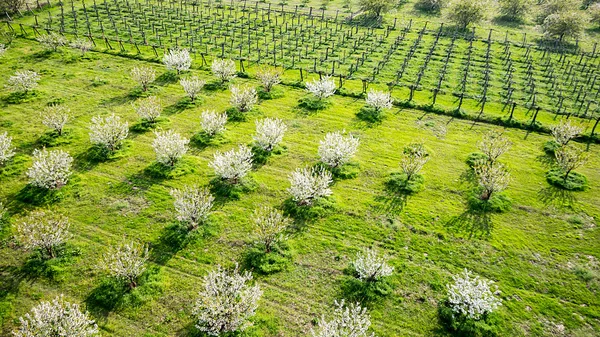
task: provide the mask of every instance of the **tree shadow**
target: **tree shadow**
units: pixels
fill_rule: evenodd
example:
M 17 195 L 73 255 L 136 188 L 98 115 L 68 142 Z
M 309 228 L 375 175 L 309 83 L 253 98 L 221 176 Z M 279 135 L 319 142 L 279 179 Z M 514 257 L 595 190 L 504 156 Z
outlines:
M 14 198 L 19 201 L 28 204 L 35 206 L 48 205 L 59 202 L 63 198 L 63 194 L 61 190 L 53 189 L 49 189 L 41 188 L 28 184 L 15 194 Z
M 152 249 L 150 252 L 150 260 L 160 265 L 164 265 L 174 256 L 180 251 L 184 249 L 190 244 L 200 239 L 205 239 L 214 235 L 214 229 L 212 223 L 208 222 L 193 230 L 191 230 L 182 224 L 180 223 L 173 223 L 163 228 L 157 241 L 152 244 Z
M 554 206 L 572 208 L 577 202 L 577 201 L 573 192 L 565 189 L 550 185 L 549 187 L 543 188 L 537 193 L 538 199 L 546 205 L 549 206 L 551 205 Z
M 283 211 L 284 215 L 292 219 L 293 220 L 292 224 L 288 227 L 292 233 L 296 232 L 297 233 L 304 231 L 309 224 L 313 223 L 319 219 L 324 217 L 334 211 L 335 207 L 333 202 L 328 198 L 323 198 L 313 201 L 313 205 L 297 205 L 299 204 L 290 197 L 283 202 L 279 208 Z
M 239 200 L 243 194 L 249 193 L 257 188 L 256 182 L 248 178 L 246 178 L 242 181 L 236 184 L 232 184 L 218 177 L 216 177 L 209 182 L 209 187 L 212 194 L 215 198 L 214 203 L 217 205 L 222 205 L 230 201 Z
M 196 101 L 191 101 L 190 97 L 186 97 L 179 100 L 175 103 L 171 105 L 164 108 L 163 111 L 165 115 L 171 115 L 183 112 L 187 109 L 190 109 L 195 107 L 200 104 L 202 102 L 198 99 L 194 100 Z
M 452 233 L 461 234 L 467 234 L 469 239 L 474 238 L 484 238 L 489 237 L 493 228 L 492 216 L 492 212 L 479 210 L 468 209 L 460 215 L 452 217 L 446 224 L 447 229 Z
M 61 145 L 70 143 L 70 132 L 63 131 L 62 135 L 59 135 L 57 131 L 53 130 L 52 131 L 48 131 L 43 134 L 36 140 L 36 144 L 41 147 L 55 147 Z
M 89 171 L 101 163 L 115 160 L 118 158 L 112 155 L 109 151 L 102 147 L 96 146 L 90 146 L 86 151 L 79 154 L 74 157 L 74 167 L 79 171 Z
M 2 97 L 2 101 L 6 104 L 12 104 L 14 105 L 26 102 L 40 95 L 39 94 L 38 92 L 34 90 L 26 92 L 12 92 L 7 95 Z
M 171 71 L 167 71 L 156 78 L 153 84 L 160 86 L 165 86 L 173 83 L 177 83 L 179 79 L 179 78 L 176 73 Z

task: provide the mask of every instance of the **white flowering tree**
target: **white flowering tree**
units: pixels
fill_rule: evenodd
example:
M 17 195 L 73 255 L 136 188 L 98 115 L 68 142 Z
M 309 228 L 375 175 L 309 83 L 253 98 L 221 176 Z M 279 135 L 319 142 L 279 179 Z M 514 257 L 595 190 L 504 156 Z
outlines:
M 61 215 L 43 211 L 34 211 L 20 221 L 16 227 L 17 232 L 15 236 L 16 240 L 26 249 L 33 249 L 38 250 L 44 255 L 51 259 L 56 257 L 56 248 L 65 243 L 70 236 L 68 232 L 69 227 L 69 223 L 67 218 Z
M 265 92 L 271 92 L 273 87 L 281 82 L 282 71 L 276 68 L 265 67 L 265 68 L 260 68 L 256 75 L 257 79 L 261 82 Z
M 418 174 L 429 159 L 428 154 L 424 147 L 422 143 L 414 143 L 416 144 L 411 144 L 404 149 L 403 155 L 400 161 L 400 166 L 402 170 L 407 177 L 407 181 L 409 181 Z
M 370 249 L 368 249 L 363 252 L 358 253 L 352 264 L 360 280 L 366 282 L 375 282 L 392 275 L 394 268 L 389 265 L 385 257 L 379 255 L 377 251 Z
M 222 59 L 214 59 L 211 66 L 211 70 L 214 76 L 218 78 L 221 84 L 230 81 L 236 77 L 236 68 L 234 60 Z
M 274 147 L 278 145 L 282 140 L 287 129 L 287 127 L 283 121 L 279 119 L 266 118 L 256 122 L 256 133 L 253 137 L 256 145 L 263 150 L 268 152 L 272 151 Z
M 0 165 L 3 165 L 11 159 L 15 154 L 14 150 L 14 146 L 12 144 L 12 137 L 8 136 L 8 132 L 3 132 L 5 133 L 0 133 Z
M 255 226 L 255 232 L 259 242 L 264 246 L 266 253 L 270 253 L 274 246 L 283 239 L 283 233 L 290 224 L 291 222 L 282 212 L 276 209 L 268 207 L 264 207 L 254 211 L 253 218 Z
M 213 205 L 214 198 L 206 188 L 200 188 L 197 186 L 187 186 L 182 189 L 174 189 L 170 191 L 171 196 L 175 199 L 174 206 L 177 213 L 177 218 L 179 221 L 187 223 L 190 230 L 196 229 L 198 225 L 207 221 Z
M 374 337 L 374 334 L 368 332 L 371 323 L 370 316 L 366 308 L 361 307 L 359 303 L 352 303 L 346 307 L 344 299 L 340 301 L 335 301 L 334 310 L 330 315 L 330 319 L 323 315 L 316 328 L 311 331 L 312 337 L 336 337 L 340 336 L 357 337 Z
M 186 49 L 171 49 L 168 53 L 164 54 L 163 59 L 163 63 L 169 71 L 174 70 L 179 74 L 183 71 L 186 71 L 190 69 L 192 61 L 189 51 Z
M 366 105 L 372 108 L 379 112 L 385 109 L 392 108 L 392 99 L 390 94 L 382 91 L 376 91 L 371 89 L 367 94 L 366 101 Z
M 487 157 L 489 165 L 493 165 L 501 155 L 505 153 L 509 150 L 512 145 L 512 143 L 509 139 L 498 133 L 493 131 L 489 131 L 491 132 L 486 133 L 483 138 L 477 145 L 480 151 L 484 153 Z
M 566 182 L 570 174 L 576 169 L 586 164 L 589 159 L 589 155 L 582 149 L 578 147 L 570 146 L 563 146 L 555 151 L 555 156 L 556 162 L 558 166 L 563 173 L 563 181 Z
M 471 272 L 465 269 L 463 273 L 458 275 L 453 276 L 454 284 L 447 285 L 448 297 L 449 304 L 454 313 L 458 315 L 463 315 L 469 319 L 480 320 L 486 315 L 496 310 L 501 304 L 501 300 L 495 296 L 491 288 L 494 282 L 488 280 L 482 279 L 478 276 L 473 276 Z M 495 292 L 498 292 L 496 286 Z
M 477 178 L 477 181 L 482 190 L 480 197 L 481 200 L 489 200 L 493 194 L 498 193 L 506 189 L 510 181 L 510 175 L 502 164 L 497 164 L 493 166 L 485 164 L 474 166 L 474 171 Z
M 231 96 L 230 101 L 231 105 L 241 112 L 246 112 L 251 110 L 258 101 L 257 93 L 256 89 L 251 87 L 247 87 L 231 86 Z
M 70 118 L 70 110 L 68 107 L 61 105 L 52 105 L 44 108 L 41 113 L 41 120 L 42 124 L 49 128 L 53 130 L 60 136 L 62 135 L 64 127 Z
M 14 75 L 9 78 L 5 87 L 10 90 L 14 92 L 21 92 L 26 93 L 37 88 L 39 82 L 41 78 L 36 72 L 28 70 L 22 71 L 16 71 Z
M 198 94 L 206 84 L 206 81 L 200 79 L 196 76 L 193 76 L 193 77 L 181 79 L 180 84 L 183 88 L 186 93 L 191 100 L 193 102 Z
M 258 306 L 258 302 L 262 295 L 259 285 L 251 285 L 252 275 L 248 272 L 239 273 L 237 265 L 234 270 L 230 272 L 219 267 L 215 270 L 210 272 L 204 277 L 204 288 L 199 292 L 199 296 L 193 308 L 193 314 L 195 321 L 195 326 L 201 331 L 213 336 L 217 336 L 227 333 L 246 330 L 251 324 L 248 319 L 254 316 Z
M 57 51 L 59 47 L 65 46 L 68 42 L 66 38 L 63 36 L 54 32 L 51 32 L 51 33 L 39 36 L 37 39 L 37 41 L 47 48 L 54 50 L 52 51 Z
M 9 48 L 9 47 L 4 44 L 1 44 L 0 42 L 0 57 L 2 57 L 6 52 Z
M 332 168 L 338 167 L 348 162 L 355 154 L 359 145 L 359 139 L 351 135 L 346 136 L 341 132 L 333 132 L 327 134 L 323 140 L 320 143 L 318 150 L 318 154 L 322 162 Z
M 86 52 L 90 51 L 93 47 L 93 45 L 91 41 L 82 37 L 71 42 L 69 45 L 71 48 L 79 50 L 81 52 L 82 56 L 84 56 Z
M 162 109 L 161 102 L 159 98 L 155 96 L 149 96 L 139 101 L 137 105 L 133 105 L 135 112 L 141 117 L 143 121 L 153 123 L 160 117 Z
M 141 86 L 143 91 L 147 91 L 149 84 L 153 82 L 156 78 L 156 74 L 154 69 L 150 67 L 144 66 L 138 67 L 133 67 L 130 73 L 131 78 Z
M 328 76 L 318 80 L 314 80 L 310 82 L 305 82 L 306 90 L 319 100 L 327 98 L 335 94 L 336 88 L 334 80 Z
M 222 153 L 219 151 L 215 152 L 213 161 L 209 163 L 209 166 L 214 169 L 216 175 L 223 180 L 224 180 L 233 185 L 240 183 L 243 178 L 252 170 L 252 151 L 246 146 L 240 145 L 237 150 L 235 149 Z
M 110 152 L 112 152 L 116 150 L 128 136 L 128 122 L 121 122 L 121 118 L 112 113 L 111 115 L 104 117 L 100 116 L 96 116 L 92 118 L 89 128 L 89 136 L 92 144 L 105 149 Z
M 167 166 L 174 166 L 177 161 L 181 159 L 188 149 L 189 139 L 185 138 L 171 130 L 155 132 L 156 137 L 152 144 L 156 155 L 157 162 Z
M 221 132 L 225 129 L 225 125 L 227 122 L 227 113 L 219 113 L 209 110 L 205 110 L 201 115 L 201 120 L 200 122 L 202 130 L 209 136 L 211 137 Z
M 289 178 L 291 185 L 288 189 L 288 191 L 291 195 L 293 200 L 300 206 L 311 205 L 320 198 L 326 197 L 332 194 L 330 187 L 333 182 L 332 176 L 330 172 L 324 169 L 310 168 L 312 169 L 305 168 L 303 169 L 298 169 L 291 174 Z
M 572 124 L 568 120 L 566 121 L 562 120 L 559 124 L 552 127 L 551 131 L 555 141 L 559 146 L 563 146 L 567 145 L 569 141 L 581 134 L 584 130 L 580 127 Z
M 48 151 L 45 148 L 41 150 L 35 149 L 33 153 L 33 163 L 26 173 L 29 179 L 30 184 L 37 187 L 47 189 L 58 189 L 67 184 L 68 180 L 72 173 L 71 170 L 73 159 L 67 152 L 60 150 Z
M 138 278 L 146 269 L 145 264 L 149 257 L 148 248 L 146 245 L 140 245 L 133 242 L 129 243 L 125 243 L 117 247 L 111 247 L 108 252 L 104 254 L 103 258 L 98 267 L 99 269 L 104 271 L 113 277 L 127 283 L 130 289 L 137 287 L 137 282 Z
M 19 326 L 13 333 L 13 337 L 43 337 L 60 336 L 81 337 L 96 336 L 99 332 L 98 328 L 94 320 L 90 319 L 87 312 L 81 310 L 78 304 L 75 304 L 65 301 L 62 294 L 50 302 L 44 301 L 40 302 L 37 306 L 33 307 L 30 312 L 19 318 Z

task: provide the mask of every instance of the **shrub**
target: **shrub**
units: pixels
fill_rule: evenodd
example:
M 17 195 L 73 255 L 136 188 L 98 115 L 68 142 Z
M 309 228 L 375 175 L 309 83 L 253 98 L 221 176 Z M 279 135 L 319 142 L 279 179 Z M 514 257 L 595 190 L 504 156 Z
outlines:
M 122 122 L 119 116 L 113 114 L 104 118 L 100 116 L 93 117 L 91 121 L 89 136 L 92 144 L 99 146 L 111 152 L 117 149 L 128 136 L 128 122 Z
M 259 79 L 265 92 L 269 93 L 273 87 L 281 82 L 282 71 L 276 68 L 261 68 L 257 73 L 256 77 Z
M 566 38 L 576 38 L 580 37 L 585 27 L 585 19 L 578 11 L 570 10 L 548 15 L 544 20 L 542 26 L 545 35 L 550 38 L 557 38 L 561 42 Z
M 252 170 L 252 152 L 247 146 L 240 145 L 237 151 L 233 149 L 224 153 L 217 151 L 214 155 L 214 160 L 208 165 L 215 170 L 215 174 L 222 180 L 224 180 L 233 185 L 240 183 L 243 178 Z
M 61 150 L 49 151 L 45 149 L 40 150 L 36 149 L 33 153 L 33 165 L 28 169 L 27 174 L 30 184 L 37 187 L 47 189 L 58 189 L 67 184 L 69 178 L 71 174 L 71 167 L 73 159 L 68 153 Z
M 8 132 L 5 132 L 0 134 L 0 166 L 3 165 L 11 159 L 15 154 L 14 150 L 14 146 L 12 144 L 12 137 L 8 136 Z
M 366 282 L 375 282 L 392 275 L 394 268 L 387 264 L 386 258 L 379 256 L 375 250 L 368 249 L 366 251 L 358 253 L 352 264 L 360 280 Z
M 552 127 L 551 130 L 555 142 L 561 147 L 567 145 L 569 141 L 581 134 L 584 130 L 580 127 L 571 124 L 570 121 L 566 121 L 566 123 L 563 119 L 560 123 Z
M 510 175 L 501 163 L 493 166 L 486 164 L 474 166 L 474 172 L 477 178 L 477 182 L 481 189 L 480 200 L 489 200 L 495 193 L 499 193 L 507 188 L 510 181 Z
M 373 335 L 368 333 L 368 330 L 371 325 L 370 316 L 368 313 L 366 308 L 361 307 L 359 303 L 352 303 L 346 307 L 344 299 L 339 302 L 335 300 L 335 307 L 330 320 L 326 319 L 324 314 L 319 322 L 317 329 L 311 331 L 313 337 L 347 336 L 358 337 L 368 337 Z
M 402 158 L 400 162 L 400 166 L 403 172 L 406 176 L 407 181 L 410 181 L 417 174 L 418 174 L 429 159 L 429 155 L 426 150 L 422 143 L 413 143 L 404 148 L 404 149 Z
M 508 151 L 512 145 L 511 141 L 498 132 L 491 131 L 486 133 L 483 138 L 477 145 L 480 151 L 487 156 L 487 160 L 490 166 L 494 164 L 500 156 Z
M 92 42 L 87 39 L 83 38 L 79 38 L 71 42 L 69 45 L 71 48 L 79 50 L 82 54 L 82 56 L 93 48 L 93 46 Z
M 236 71 L 235 62 L 232 60 L 219 59 L 215 59 L 211 65 L 211 69 L 214 76 L 218 78 L 221 84 L 230 81 L 236 77 Z
M 522 22 L 525 18 L 525 17 L 532 7 L 533 3 L 529 0 L 499 0 L 500 9 L 500 13 L 502 17 L 511 21 Z
M 143 91 L 147 91 L 149 84 L 153 82 L 156 78 L 156 74 L 154 69 L 150 67 L 141 66 L 139 67 L 134 67 L 131 71 L 131 78 L 136 82 L 142 87 Z
M 314 168 L 310 169 L 304 168 L 306 169 L 298 169 L 289 176 L 291 186 L 287 191 L 292 195 L 292 199 L 300 206 L 312 205 L 314 201 L 332 194 L 330 186 L 333 182 L 331 172 L 321 168 L 321 169 Z
M 42 124 L 49 128 L 53 129 L 59 136 L 62 135 L 64 127 L 70 118 L 70 111 L 67 107 L 60 105 L 53 105 L 45 107 L 41 114 Z
M 546 178 L 549 184 L 566 190 L 575 191 L 582 191 L 588 188 L 588 184 L 587 178 L 583 175 L 576 172 L 571 172 L 565 180 L 565 175 L 563 171 L 555 168 L 548 171 L 546 175 Z
M 256 122 L 256 135 L 253 136 L 256 145 L 263 150 L 268 152 L 272 151 L 274 147 L 278 145 L 282 140 L 287 129 L 286 125 L 284 124 L 282 120 L 278 119 L 265 118 L 265 119 Z
M 194 76 L 188 79 L 182 79 L 181 78 L 180 83 L 186 93 L 193 103 L 197 95 L 202 89 L 206 83 L 206 81 L 202 80 L 195 76 Z
M 447 5 L 447 0 L 418 0 L 416 4 L 416 7 L 424 11 L 438 13 Z
M 40 77 L 37 73 L 33 71 L 26 70 L 24 71 L 16 71 L 14 75 L 9 78 L 5 87 L 10 90 L 14 92 L 22 92 L 27 93 L 31 90 L 35 89 L 38 85 Z
M 258 273 L 265 275 L 273 274 L 285 270 L 288 266 L 291 259 L 291 255 L 287 250 L 287 246 L 283 243 L 278 243 L 273 245 L 270 251 L 266 252 L 264 247 L 260 245 L 252 247 L 243 253 L 243 256 L 245 267 L 250 269 Z
M 160 117 L 162 109 L 161 103 L 159 98 L 155 96 L 150 96 L 146 98 L 141 100 L 140 100 L 138 104 L 133 106 L 136 112 L 144 121 L 149 123 L 153 123 Z
M 484 19 L 487 11 L 488 2 L 484 0 L 456 0 L 451 3 L 447 12 L 447 18 L 461 29 L 466 29 L 469 25 L 478 23 Z
M 266 253 L 270 252 L 276 244 L 280 242 L 283 238 L 282 232 L 290 225 L 290 220 L 284 216 L 282 212 L 266 207 L 254 211 L 253 219 L 255 226 L 255 233 L 259 243 L 264 247 Z
M 66 38 L 63 36 L 54 32 L 44 35 L 38 36 L 37 41 L 39 42 L 44 46 L 49 49 L 52 49 L 53 51 L 57 51 L 59 47 L 65 46 L 68 42 Z
M 314 80 L 311 82 L 305 82 L 306 90 L 319 100 L 319 101 L 331 96 L 335 93 L 336 89 L 335 82 L 331 77 L 327 76 L 319 80 Z
M 600 2 L 596 3 L 595 3 L 589 6 L 588 12 L 590 13 L 591 21 L 594 24 L 598 26 L 600 26 Z M 1 51 L 0 54 L 1 56 Z
M 323 140 L 320 143 L 318 150 L 318 154 L 322 162 L 332 168 L 338 167 L 348 162 L 355 154 L 358 148 L 360 142 L 359 139 L 351 135 L 345 136 L 340 132 L 333 132 L 327 134 Z
M 108 273 L 110 276 L 127 283 L 130 289 L 137 287 L 137 278 L 146 270 L 145 263 L 148 259 L 148 247 L 146 246 L 138 245 L 133 242 L 130 243 L 125 243 L 117 247 L 111 247 L 109 250 L 104 256 L 98 267 Z
M 227 114 L 223 113 L 219 114 L 214 111 L 207 110 L 202 113 L 201 118 L 201 126 L 203 131 L 209 136 L 213 136 L 221 132 L 225 129 L 225 125 L 227 122 Z
M 195 321 L 195 325 L 200 331 L 216 336 L 232 332 L 245 330 L 252 325 L 248 320 L 253 317 L 258 306 L 258 302 L 263 294 L 258 285 L 251 286 L 249 283 L 252 279 L 252 275 L 248 272 L 240 273 L 237 266 L 232 272 L 225 271 L 219 266 L 217 270 L 209 272 L 204 278 L 204 289 L 200 291 L 198 299 L 193 308 L 193 314 Z
M 230 104 L 240 112 L 247 112 L 251 110 L 258 101 L 257 93 L 255 88 L 248 87 L 242 88 L 237 86 L 233 86 L 230 88 L 231 92 Z
M 19 326 L 14 333 L 14 337 L 47 336 L 72 336 L 83 337 L 98 335 L 98 328 L 94 321 L 89 318 L 87 312 L 82 312 L 77 304 L 73 304 L 65 301 L 62 294 L 51 302 L 42 302 L 35 307 L 30 312 L 19 318 Z
M 423 176 L 419 174 L 413 174 L 409 180 L 408 177 L 405 173 L 392 173 L 389 180 L 385 184 L 387 189 L 393 193 L 404 194 L 410 195 L 419 192 L 423 188 L 424 180 Z
M 68 232 L 69 226 L 68 220 L 63 216 L 49 212 L 40 211 L 36 211 L 31 213 L 17 224 L 17 229 L 16 240 L 26 249 L 36 249 L 40 251 L 43 257 L 46 254 L 49 259 L 56 257 L 56 248 L 65 243 L 70 236 Z
M 359 6 L 362 11 L 371 13 L 374 17 L 381 18 L 382 14 L 388 11 L 393 7 L 392 2 L 385 0 L 359 0 Z
M 155 132 L 156 137 L 152 144 L 156 155 L 157 162 L 163 165 L 172 167 L 188 150 L 187 145 L 189 144 L 189 140 L 171 130 L 165 131 Z
M 448 297 L 446 301 L 441 303 L 439 312 L 442 323 L 449 329 L 470 336 L 492 336 L 496 335 L 495 322 L 491 315 L 501 304 L 501 300 L 495 296 L 498 291 L 492 292 L 491 287 L 493 283 L 492 281 L 481 279 L 477 276 L 473 277 L 471 273 L 465 269 L 462 274 L 453 276 L 454 284 L 447 285 Z
M 210 193 L 208 189 L 201 189 L 197 186 L 192 186 L 190 187 L 185 187 L 181 190 L 177 189 L 173 189 L 170 193 L 173 197 L 175 199 L 174 204 L 177 214 L 177 219 L 188 224 L 189 225 L 188 229 L 192 230 L 197 228 L 199 224 L 205 223 L 207 221 L 213 205 L 214 198 Z
M 163 56 L 163 63 L 169 71 L 174 69 L 179 75 L 182 71 L 186 71 L 190 69 L 192 61 L 189 51 L 186 49 L 172 49 Z

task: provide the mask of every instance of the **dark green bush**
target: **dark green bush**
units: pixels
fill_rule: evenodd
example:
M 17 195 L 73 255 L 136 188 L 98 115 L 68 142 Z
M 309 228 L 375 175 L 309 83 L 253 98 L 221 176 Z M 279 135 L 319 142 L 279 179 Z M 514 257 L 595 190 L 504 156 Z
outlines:
M 512 205 L 512 201 L 507 197 L 503 194 L 497 194 L 499 193 L 492 194 L 491 198 L 487 200 L 482 200 L 480 197 L 481 193 L 481 189 L 477 188 L 470 192 L 467 199 L 467 203 L 469 210 L 473 211 L 484 212 L 502 213 L 507 211 L 511 209 Z
M 389 180 L 385 184 L 387 190 L 393 193 L 411 195 L 409 194 L 414 194 L 422 190 L 424 182 L 424 178 L 422 175 L 418 174 L 413 175 L 410 180 L 407 179 L 407 175 L 404 173 L 392 173 Z
M 259 87 L 257 91 L 257 94 L 260 100 L 269 100 L 279 98 L 284 96 L 284 92 L 278 88 L 276 87 L 272 88 L 271 91 L 267 92 L 263 87 Z
M 360 120 L 371 123 L 379 123 L 383 120 L 385 116 L 383 111 L 367 106 L 363 106 L 360 110 L 356 115 Z
M 470 337 L 493 337 L 498 336 L 498 326 L 499 320 L 493 313 L 485 315 L 479 320 L 475 320 L 468 317 L 469 316 L 454 313 L 448 301 L 442 301 L 438 307 L 438 316 L 441 324 L 447 331 L 451 332 L 453 336 Z
M 551 140 L 544 143 L 543 149 L 546 154 L 553 156 L 555 155 L 555 151 L 559 149 L 560 148 L 560 144 L 553 140 Z
M 288 266 L 291 260 L 291 254 L 289 251 L 289 247 L 284 243 L 280 243 L 273 246 L 271 252 L 266 252 L 264 245 L 260 244 L 250 248 L 244 254 L 243 259 L 245 268 L 264 275 L 276 273 L 285 270 Z
M 318 100 L 320 99 L 310 96 L 309 97 L 305 97 L 301 99 L 300 100 L 299 106 L 305 109 L 312 111 L 317 111 L 325 109 L 329 105 L 327 101 L 324 99 Z
M 226 110 L 227 116 L 229 121 L 238 122 L 243 122 L 247 120 L 247 113 L 243 112 L 238 109 L 234 107 L 231 107 Z
M 547 172 L 546 177 L 548 183 L 559 188 L 572 191 L 582 191 L 588 188 L 588 184 L 587 178 L 583 175 L 576 172 L 571 172 L 565 180 L 565 174 L 561 169 L 555 168 Z
M 478 164 L 484 163 L 488 161 L 488 157 L 484 154 L 479 152 L 475 152 L 469 154 L 466 160 L 466 164 L 471 168 L 473 168 Z
M 393 292 L 393 288 L 389 282 L 385 279 L 378 280 L 377 282 L 364 282 L 354 276 L 346 277 L 342 280 L 341 288 L 344 298 L 351 301 L 357 301 L 362 303 L 371 302 L 388 295 Z

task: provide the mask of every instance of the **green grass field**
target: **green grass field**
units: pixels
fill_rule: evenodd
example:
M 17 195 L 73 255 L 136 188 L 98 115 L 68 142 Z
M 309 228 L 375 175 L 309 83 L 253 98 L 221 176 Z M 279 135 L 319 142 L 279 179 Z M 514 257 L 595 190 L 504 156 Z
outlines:
M 344 298 L 344 270 L 360 249 L 376 246 L 390 256 L 396 271 L 391 278 L 393 293 L 367 305 L 372 315 L 373 331 L 379 336 L 445 336 L 437 320 L 437 303 L 445 297 L 445 284 L 464 267 L 498 283 L 504 304 L 499 311 L 501 336 L 552 336 L 562 324 L 568 336 L 593 336 L 600 328 L 600 298 L 599 233 L 596 222 L 600 214 L 600 148 L 594 144 L 587 145 L 592 159 L 578 171 L 588 177 L 590 188 L 583 192 L 568 193 L 551 187 L 546 181 L 542 147 L 550 136 L 434 115 L 416 110 L 394 108 L 380 125 L 368 125 L 355 118 L 363 100 L 334 96 L 328 109 L 310 115 L 297 106 L 305 91 L 282 85 L 283 97 L 261 103 L 245 122 L 229 123 L 221 141 L 204 148 L 193 143 L 172 178 L 160 179 L 147 174 L 155 158 L 151 145 L 154 136 L 150 130 L 131 132 L 123 148 L 110 160 L 97 162 L 92 159 L 87 127 L 92 116 L 116 113 L 133 127 L 140 121 L 130 105 L 135 101 L 135 85 L 128 75 L 131 68 L 145 62 L 93 51 L 82 58 L 66 48 L 57 53 L 45 53 L 37 43 L 17 38 L 0 62 L 0 87 L 16 69 L 32 69 L 43 76 L 38 89 L 24 100 L 9 104 L 7 91 L 1 95 L 0 130 L 13 135 L 18 154 L 0 173 L 0 201 L 7 203 L 9 218 L 3 225 L 0 252 L 0 335 L 9 335 L 24 313 L 41 300 L 48 300 L 61 293 L 90 310 L 105 336 L 195 336 L 190 312 L 204 275 L 218 265 L 233 266 L 254 242 L 250 213 L 262 205 L 280 207 L 287 198 L 288 174 L 296 168 L 317 164 L 317 145 L 328 131 L 346 130 L 359 137 L 362 143 L 352 165 L 359 171 L 358 177 L 334 182 L 331 210 L 288 233 L 293 262 L 286 271 L 268 276 L 254 275 L 264 292 L 252 327 L 245 336 L 306 336 L 316 320 L 337 299 Z M 169 189 L 195 183 L 206 186 L 214 176 L 208 164 L 214 153 L 252 142 L 255 118 L 281 117 L 290 128 L 283 141 L 286 150 L 249 174 L 255 187 L 238 200 L 221 200 L 208 226 L 189 242 L 182 242 L 171 229 L 176 222 Z M 513 179 L 506 194 L 514 203 L 510 212 L 483 217 L 468 213 L 465 202 L 468 186 L 461 178 L 467 168 L 465 160 L 483 134 L 491 129 L 504 133 L 515 144 L 501 160 L 509 167 Z M 42 264 L 30 253 L 19 248 L 11 237 L 14 222 L 29 211 L 47 207 L 70 217 L 72 237 L 59 260 Z M 172 129 L 190 138 L 200 131 L 199 116 L 204 109 L 223 111 L 229 107 L 229 91 L 204 91 L 195 107 L 182 105 L 185 94 L 177 82 L 157 81 L 149 92 L 160 97 L 165 107 L 158 129 Z M 95 267 L 108 247 L 131 239 L 150 244 L 153 250 L 148 269 L 137 289 L 127 294 L 112 291 Z M 53 198 L 40 200 L 29 196 L 25 172 L 30 165 L 32 150 L 43 146 L 66 150 L 75 158 L 75 175 Z M 403 146 L 421 139 L 433 155 L 424 170 L 425 190 L 406 199 L 386 192 L 384 184 L 391 174 L 399 171 L 398 163 Z M 74 118 L 62 138 L 51 138 L 40 122 L 38 114 L 49 102 L 60 102 L 70 108 Z M 193 69 L 192 74 L 211 80 L 209 72 Z M 258 82 L 237 78 L 234 83 L 258 86 Z M 162 75 L 164 66 L 147 62 Z M 445 138 L 433 131 L 446 128 Z

